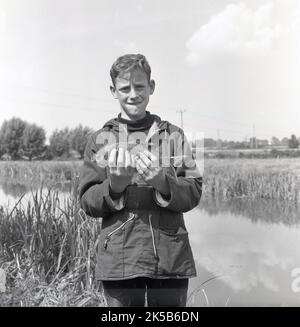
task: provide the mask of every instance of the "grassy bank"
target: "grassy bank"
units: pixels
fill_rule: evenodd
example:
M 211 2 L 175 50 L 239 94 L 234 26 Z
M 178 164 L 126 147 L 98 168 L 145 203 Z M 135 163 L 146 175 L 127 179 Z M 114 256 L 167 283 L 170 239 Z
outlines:
M 43 181 L 46 182 L 53 182 L 57 181 L 61 182 L 66 181 L 71 181 L 75 176 L 79 174 L 79 170 L 82 163 L 82 161 L 30 161 L 32 162 L 24 161 L 0 161 L 0 179 L 4 179 L 9 178 L 12 180 L 18 180 L 19 183 L 30 183 Z
M 0 268 L 6 272 L 6 293 L 0 293 L 0 306 L 100 306 L 104 304 L 101 294 L 100 287 L 95 280 L 94 275 L 98 237 L 102 221 L 90 218 L 81 211 L 78 204 L 77 185 L 77 177 L 81 162 L 2 162 L 0 166 L 1 175 L 2 179 L 18 180 L 26 183 L 32 175 L 40 183 L 48 176 L 51 181 L 60 180 L 59 175 L 62 179 L 71 181 L 70 189 L 64 202 L 59 199 L 59 191 L 54 188 L 48 190 L 46 194 L 42 192 L 41 183 L 38 190 L 32 190 L 30 205 L 24 205 L 22 201 L 16 203 L 15 207 L 9 210 L 0 206 Z M 238 197 L 248 199 L 275 199 L 288 202 L 290 206 L 300 202 L 300 162 L 296 159 L 268 159 L 264 160 L 256 159 L 249 160 L 243 159 L 205 159 L 204 172 L 203 197 L 230 199 Z
M 60 203 L 57 190 L 49 190 L 46 196 L 39 190 L 32 193 L 32 201 L 27 207 L 23 206 L 21 200 L 11 211 L 0 206 L 0 268 L 6 272 L 6 293 L 0 293 L 0 306 L 100 306 L 104 303 L 97 283 L 94 278 L 95 262 L 95 256 L 100 228 L 100 220 L 89 218 L 79 209 L 77 199 L 72 192 L 63 204 Z
M 204 165 L 204 196 L 220 197 L 224 199 L 238 197 L 245 197 L 251 199 L 263 198 L 264 199 L 278 199 L 300 204 L 300 161 L 296 159 L 211 159 L 206 159 Z
M 204 175 L 203 192 L 204 196 L 220 197 L 224 199 L 228 198 L 239 197 L 273 199 L 279 199 L 285 201 L 291 201 L 295 203 L 300 203 L 300 163 L 299 159 L 292 158 L 276 159 L 232 159 L 205 159 L 204 164 Z M 53 185 L 74 180 L 78 174 L 83 161 L 71 161 L 67 162 L 53 161 L 46 162 L 0 162 L 0 181 L 5 188 L 8 180 L 10 184 L 16 183 L 26 186 L 26 191 L 33 187 L 39 187 L 42 180 L 45 185 Z

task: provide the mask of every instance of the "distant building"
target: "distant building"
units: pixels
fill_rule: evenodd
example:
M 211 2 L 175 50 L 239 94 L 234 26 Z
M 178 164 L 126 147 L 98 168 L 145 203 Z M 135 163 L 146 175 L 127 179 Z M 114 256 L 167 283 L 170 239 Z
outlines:
M 257 147 L 261 148 L 266 147 L 270 146 L 269 145 L 269 141 L 266 139 L 261 140 L 257 139 Z

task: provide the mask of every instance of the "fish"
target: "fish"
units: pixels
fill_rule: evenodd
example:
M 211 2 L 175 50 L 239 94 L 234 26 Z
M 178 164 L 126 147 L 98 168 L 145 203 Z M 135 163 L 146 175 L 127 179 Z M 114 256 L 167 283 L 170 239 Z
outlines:
M 113 142 L 115 143 L 105 145 L 98 150 L 98 152 L 94 152 L 91 160 L 101 167 L 106 167 L 108 163 L 108 159 L 110 154 L 113 149 L 119 150 L 121 148 L 130 152 L 134 159 L 140 152 L 142 152 L 145 150 L 149 151 L 149 146 L 153 150 L 152 154 L 159 153 L 154 151 L 157 150 L 157 145 L 153 143 L 149 142 L 138 143 L 132 142 Z M 169 160 L 173 159 L 174 160 L 178 159 L 180 161 L 192 156 L 181 154 L 183 155 L 171 156 L 161 156 L 160 160 Z
M 96 152 L 94 152 L 92 158 L 91 157 L 92 162 L 96 162 L 98 165 L 102 167 L 107 165 L 107 161 L 112 150 L 116 149 L 118 152 L 121 147 L 122 149 L 129 151 L 132 155 L 136 156 L 139 152 L 143 152 L 144 150 L 148 150 L 149 146 L 155 146 L 155 144 L 150 142 L 146 143 L 145 142 L 141 143 L 129 142 L 118 142 L 120 143 L 115 142 L 115 143 L 105 145 L 102 147 Z

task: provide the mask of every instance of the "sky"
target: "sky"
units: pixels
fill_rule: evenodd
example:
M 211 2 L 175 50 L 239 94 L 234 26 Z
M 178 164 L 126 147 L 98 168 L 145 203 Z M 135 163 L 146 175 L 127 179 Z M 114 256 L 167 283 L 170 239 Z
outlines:
M 148 110 L 179 126 L 181 122 L 179 110 L 183 110 L 183 125 L 185 132 L 193 137 L 198 134 L 216 139 L 245 140 L 253 136 L 264 140 L 276 136 L 281 139 L 292 134 L 300 135 L 300 0 L 246 0 L 242 1 L 228 0 L 126 0 L 0 0 L 0 123 L 15 116 L 44 127 L 49 138 L 54 129 L 82 125 L 91 127 L 96 130 L 102 127 L 107 120 L 116 116 L 120 111 L 117 100 L 113 99 L 109 89 L 111 83 L 109 73 L 112 63 L 121 55 L 128 53 L 143 53 L 152 67 L 152 76 L 156 83 L 156 89 L 150 100 Z

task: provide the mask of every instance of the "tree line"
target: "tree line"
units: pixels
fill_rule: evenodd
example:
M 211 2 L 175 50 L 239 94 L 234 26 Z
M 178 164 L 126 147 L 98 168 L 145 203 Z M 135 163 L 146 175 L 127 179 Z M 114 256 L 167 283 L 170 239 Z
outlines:
M 84 127 L 80 124 L 76 127 L 72 129 L 66 127 L 60 130 L 58 129 L 54 130 L 49 139 L 49 144 L 46 144 L 46 133 L 44 128 L 33 123 L 29 123 L 19 118 L 13 118 L 3 122 L 0 129 L 0 158 L 8 160 L 51 160 L 55 159 L 64 160 L 72 158 L 82 159 L 87 142 L 87 136 L 94 131 L 89 127 Z M 281 140 L 274 136 L 272 137 L 271 141 L 252 138 L 248 141 L 238 141 L 216 140 L 209 138 L 204 138 L 204 148 L 211 148 L 234 149 L 259 148 L 271 147 L 276 148 L 282 147 L 294 149 L 298 148 L 300 143 L 300 139 L 293 134 L 290 138 L 285 137 Z M 196 143 L 192 145 L 196 146 Z
M 64 159 L 75 158 L 82 159 L 83 157 L 88 135 L 94 131 L 91 128 L 82 126 L 81 124 L 72 129 L 66 128 L 60 130 L 58 129 L 54 130 L 49 139 L 49 144 L 46 144 L 46 132 L 44 128 L 33 123 L 29 123 L 19 118 L 14 117 L 11 119 L 3 122 L 0 129 L 0 158 L 8 160 L 41 160 Z
M 261 149 L 270 147 L 275 148 L 281 148 L 281 147 L 293 149 L 297 149 L 300 144 L 300 136 L 298 139 L 295 134 L 291 134 L 290 138 L 286 137 L 282 138 L 281 140 L 274 136 L 272 137 L 270 141 L 266 139 L 260 139 L 252 137 L 248 140 L 242 141 L 234 141 L 220 140 L 222 139 L 217 140 L 210 138 L 204 138 L 204 142 L 201 140 L 204 147 L 209 148 L 237 149 Z M 199 143 L 200 145 L 200 140 Z

